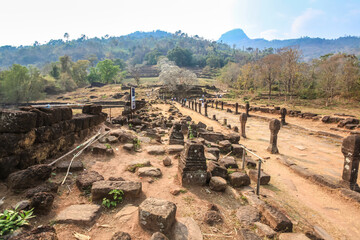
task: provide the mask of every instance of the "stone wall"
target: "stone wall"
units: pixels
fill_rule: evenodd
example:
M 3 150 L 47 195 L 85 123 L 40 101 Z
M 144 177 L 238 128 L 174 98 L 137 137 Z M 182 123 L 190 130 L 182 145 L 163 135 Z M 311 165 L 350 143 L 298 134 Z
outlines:
M 67 150 L 78 140 L 82 141 L 90 132 L 92 128 L 106 120 L 106 114 L 102 113 L 102 106 L 91 105 L 83 107 L 83 114 L 73 115 L 71 107 L 43 108 L 24 107 L 19 110 L 12 110 L 0 109 L 0 179 L 6 178 L 10 173 L 20 169 L 24 169 L 32 165 L 43 162 L 45 159 L 56 156 L 59 153 Z

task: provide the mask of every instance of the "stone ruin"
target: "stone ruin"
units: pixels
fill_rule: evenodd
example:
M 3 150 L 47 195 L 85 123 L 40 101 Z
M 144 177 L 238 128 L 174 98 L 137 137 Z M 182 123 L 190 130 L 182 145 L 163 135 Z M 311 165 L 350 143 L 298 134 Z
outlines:
M 245 138 L 246 138 L 246 129 L 247 115 L 246 113 L 242 113 L 240 116 L 241 130 L 241 136 Z
M 267 147 L 267 151 L 273 154 L 275 154 L 279 153 L 277 146 L 277 136 L 280 129 L 280 121 L 276 119 L 272 119 L 269 124 L 270 132 L 271 130 L 270 144 L 268 148 Z
M 74 144 L 76 139 L 82 141 L 90 132 L 92 128 L 106 120 L 107 115 L 101 112 L 103 107 L 95 105 L 86 105 L 83 109 L 83 114 L 73 115 L 71 107 L 53 107 L 49 108 L 41 107 L 36 108 L 30 107 L 22 107 L 21 111 L 15 110 L 0 110 L 0 178 L 4 179 L 11 173 L 17 170 L 25 169 L 35 164 L 41 163 L 48 158 L 56 156 L 59 152 L 66 151 Z
M 201 185 L 201 186 L 206 184 L 207 174 L 207 168 L 206 159 L 204 153 L 204 147 L 202 143 L 196 141 L 188 140 L 185 144 L 184 152 L 183 151 L 179 160 L 179 175 L 180 181 L 182 185 Z
M 353 190 L 359 191 L 359 187 L 357 183 L 358 173 L 360 158 L 360 136 L 358 135 L 351 135 L 344 139 L 343 141 L 341 150 L 344 156 L 344 166 L 342 176 L 343 185 Z
M 179 122 L 175 122 L 172 127 L 169 134 L 169 145 L 184 145 L 184 136 L 182 130 L 182 124 Z

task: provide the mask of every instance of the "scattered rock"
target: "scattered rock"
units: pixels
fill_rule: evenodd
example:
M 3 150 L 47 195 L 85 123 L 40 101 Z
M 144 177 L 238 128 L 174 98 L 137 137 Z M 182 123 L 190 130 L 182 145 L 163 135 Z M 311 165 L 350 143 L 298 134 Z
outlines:
M 246 186 L 250 185 L 250 179 L 248 175 L 244 172 L 235 172 L 231 174 L 230 173 L 229 178 L 230 183 L 233 187 L 237 187 Z
M 132 143 L 128 143 L 123 145 L 123 149 L 124 149 L 131 152 L 132 151 L 134 150 L 134 145 Z
M 176 205 L 173 203 L 165 200 L 153 198 L 148 198 L 142 202 L 139 208 L 139 222 L 141 226 L 145 229 L 152 231 L 159 231 L 164 233 L 168 233 L 171 229 L 172 226 L 175 221 L 176 209 Z
M 134 172 L 136 171 L 136 169 L 144 167 L 151 166 L 150 161 L 145 159 L 138 159 L 136 160 L 135 160 L 131 162 L 130 163 L 127 168 L 129 171 Z
M 80 190 L 90 190 L 94 182 L 104 180 L 104 177 L 97 172 L 95 171 L 91 171 L 87 172 L 84 172 L 78 176 L 76 180 L 76 184 Z
M 275 237 L 276 233 L 276 232 L 267 225 L 260 222 L 255 222 L 254 224 L 256 227 L 256 232 L 259 236 L 263 238 L 265 237 L 271 239 Z
M 67 172 L 70 161 L 61 161 L 56 164 L 56 171 L 59 172 Z M 82 171 L 84 167 L 82 162 L 79 160 L 74 160 L 71 165 L 70 170 L 70 172 L 78 171 Z
M 208 147 L 210 148 L 206 148 L 206 152 L 209 153 L 213 154 L 216 158 L 216 160 L 218 160 L 220 155 L 220 150 L 218 148 L 212 147 Z
M 172 164 L 171 158 L 167 156 L 163 161 L 163 165 L 166 166 L 171 166 Z
M 231 142 L 228 140 L 224 140 L 219 142 L 220 150 L 221 152 L 226 153 L 231 151 Z
M 241 223 L 246 225 L 250 225 L 256 222 L 260 221 L 260 214 L 258 210 L 254 207 L 250 205 L 239 207 L 236 213 L 237 218 L 238 218 Z
M 267 185 L 270 181 L 270 177 L 271 179 L 270 175 L 266 174 L 265 172 L 261 171 L 260 174 L 260 185 Z M 250 170 L 249 171 L 249 176 L 252 181 L 257 182 L 258 178 L 258 170 L 252 170 L 254 169 Z
M 7 183 L 9 188 L 14 189 L 25 189 L 37 186 L 50 177 L 52 169 L 52 167 L 45 164 L 40 164 L 28 168 L 24 170 L 19 171 L 12 173 L 8 176 Z
M 148 154 L 153 155 L 161 155 L 165 154 L 165 150 L 163 146 L 149 146 L 147 149 Z
M 178 218 L 174 225 L 172 234 L 171 239 L 176 240 L 203 240 L 202 232 L 201 232 L 200 228 L 193 218 L 187 217 L 183 218 Z
M 291 221 L 281 212 L 276 208 L 268 204 L 264 204 L 259 206 L 259 209 L 261 213 L 262 217 L 262 221 L 267 224 L 271 227 L 276 231 L 288 232 L 292 232 L 293 225 Z
M 168 240 L 168 238 L 163 234 L 159 232 L 155 232 L 157 233 L 154 233 L 150 239 L 151 240 Z
M 138 169 L 138 176 L 145 177 L 161 177 L 162 175 L 162 173 L 160 169 L 159 168 L 151 167 L 143 167 Z
M 184 150 L 184 146 L 182 145 L 168 145 L 167 150 L 168 154 L 176 154 L 182 152 Z
M 211 153 L 207 152 L 205 152 L 205 157 L 207 160 L 216 161 L 218 160 L 216 156 Z
M 225 167 L 226 168 L 237 169 L 238 167 L 238 166 L 234 157 L 230 156 L 227 157 L 223 158 L 222 157 L 219 161 L 219 164 Z
M 34 208 L 34 212 L 37 214 L 46 214 L 50 212 L 54 201 L 54 195 L 50 193 L 42 192 L 38 193 L 36 193 L 31 199 L 30 208 Z
M 58 184 L 51 182 L 53 183 L 47 182 L 45 182 L 45 183 L 33 188 L 29 189 L 25 192 L 25 196 L 28 198 L 32 198 L 36 193 L 43 192 L 48 192 L 57 193 L 58 188 Z
M 263 240 L 253 232 L 251 230 L 247 229 L 240 229 L 238 233 L 241 240 Z
M 211 177 L 209 185 L 210 189 L 214 191 L 225 191 L 226 187 L 227 187 L 227 183 L 226 180 L 221 177 L 220 177 L 214 176 L 216 177 Z
M 81 225 L 91 226 L 95 221 L 95 220 L 100 214 L 101 208 L 99 205 L 89 204 L 84 204 L 82 205 L 72 205 L 66 208 L 59 213 L 55 220 L 57 224 L 58 223 L 70 224 Z
M 118 232 L 117 232 L 112 236 L 111 240 L 131 240 L 131 236 L 128 233 L 120 231 Z
M 125 179 L 121 177 L 109 177 L 108 181 L 125 181 Z
M 212 210 L 208 210 L 205 215 L 205 219 L 204 220 L 208 225 L 212 226 L 218 223 L 224 222 L 223 221 L 223 219 L 221 215 L 218 211 Z
M 31 201 L 29 200 L 23 200 L 21 201 L 16 204 L 15 205 L 13 208 L 19 210 L 19 211 L 24 210 L 29 210 L 30 208 Z
M 102 200 L 104 197 L 109 198 L 110 198 L 109 193 L 111 190 L 118 189 L 123 191 L 124 193 L 124 197 L 127 198 L 139 197 L 140 194 L 142 190 L 142 186 L 141 182 L 121 181 L 96 181 L 98 182 L 94 182 L 91 189 L 92 199 L 94 201 Z

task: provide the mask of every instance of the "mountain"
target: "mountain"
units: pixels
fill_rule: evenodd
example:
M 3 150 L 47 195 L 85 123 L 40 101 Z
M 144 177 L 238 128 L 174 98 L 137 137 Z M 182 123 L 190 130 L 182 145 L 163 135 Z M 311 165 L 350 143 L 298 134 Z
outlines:
M 234 29 L 225 33 L 219 38 L 218 42 L 227 44 L 231 46 L 235 45 L 237 48 L 244 49 L 249 49 L 250 48 L 255 49 L 257 48 L 261 50 L 267 48 L 272 48 L 277 49 L 285 47 L 297 47 L 301 50 L 303 55 L 303 59 L 307 61 L 324 55 L 330 53 L 335 53 L 342 52 L 350 54 L 354 54 L 360 57 L 360 38 L 352 36 L 342 37 L 335 39 L 331 39 L 315 38 L 305 37 L 296 39 L 280 40 L 273 40 L 269 41 L 261 38 L 255 39 L 249 39 L 242 29 Z

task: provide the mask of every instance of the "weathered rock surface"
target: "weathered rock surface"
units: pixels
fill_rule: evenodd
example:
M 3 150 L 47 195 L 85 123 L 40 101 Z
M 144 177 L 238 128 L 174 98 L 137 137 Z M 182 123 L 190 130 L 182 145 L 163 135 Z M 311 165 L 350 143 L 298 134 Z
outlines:
M 306 235 L 302 233 L 281 233 L 279 236 L 279 240 L 310 240 L 310 238 L 306 237 Z
M 251 230 L 247 229 L 240 229 L 238 233 L 241 240 L 263 240 L 253 232 Z
M 124 197 L 127 198 L 139 197 L 140 194 L 142 190 L 142 184 L 141 182 L 121 181 L 96 181 L 98 182 L 94 182 L 91 189 L 92 199 L 94 201 L 102 200 L 105 197 L 110 198 L 109 193 L 111 190 L 118 189 L 123 191 L 124 193 Z
M 148 198 L 143 201 L 139 207 L 139 222 L 141 226 L 145 229 L 156 232 L 157 231 L 164 233 L 169 233 L 170 230 L 175 221 L 176 210 L 177 208 L 175 204 L 171 202 L 165 200 L 153 198 Z
M 260 214 L 258 210 L 254 207 L 250 205 L 239 207 L 236 213 L 237 218 L 238 218 L 241 223 L 246 225 L 250 225 L 256 222 L 260 221 Z
M 230 156 L 224 158 L 221 158 L 219 161 L 219 163 L 220 165 L 225 167 L 226 168 L 237 169 L 238 167 L 238 166 L 234 157 Z
M 208 170 L 211 174 L 213 177 L 217 176 L 221 177 L 225 179 L 227 178 L 227 169 L 219 164 L 219 163 L 212 161 L 208 161 L 207 164 Z
M 93 224 L 95 220 L 99 215 L 102 208 L 98 205 L 90 204 L 84 204 L 82 205 L 72 205 L 61 211 L 55 219 L 56 223 L 74 224 L 79 225 L 84 225 L 89 226 Z
M 270 175 L 266 174 L 265 172 L 261 171 L 260 174 L 260 185 L 267 185 L 270 181 L 270 177 L 271 179 Z M 249 176 L 252 181 L 257 182 L 258 180 L 258 170 L 253 170 L 253 169 L 249 171 Z
M 182 145 L 168 145 L 167 150 L 168 154 L 176 154 L 182 152 L 184 150 L 184 146 Z
M 235 172 L 229 175 L 229 181 L 232 186 L 235 187 L 247 186 L 250 185 L 250 179 L 248 175 L 244 172 Z
M 47 182 L 46 182 L 42 184 L 30 189 L 26 190 L 25 195 L 28 198 L 32 198 L 36 193 L 43 192 L 48 192 L 57 193 L 58 188 L 58 184 L 51 182 L 53 183 Z
M 38 226 L 40 227 L 35 228 L 30 231 L 24 231 L 19 234 L 15 236 L 10 237 L 8 240 L 58 240 L 56 233 L 56 231 L 53 227 L 49 226 Z
M 183 218 L 178 218 L 174 225 L 173 230 L 173 232 L 170 239 L 177 240 L 203 240 L 202 232 L 201 232 L 200 228 L 193 218 L 187 217 Z
M 78 176 L 76 180 L 76 184 L 80 190 L 90 190 L 94 182 L 104 180 L 104 177 L 97 172 L 95 171 L 91 171 L 87 172 L 84 172 Z
M 212 210 L 208 210 L 205 214 L 205 216 L 204 220 L 208 225 L 212 226 L 218 223 L 224 222 L 223 221 L 223 219 L 219 211 Z
M 0 133 L 17 133 L 28 132 L 32 129 L 36 127 L 36 115 L 35 113 L 22 111 L 10 110 L 2 109 L 0 112 Z
M 166 166 L 171 166 L 172 164 L 171 158 L 167 156 L 163 161 L 163 165 Z
M 256 230 L 255 230 L 258 235 L 263 238 L 266 237 L 270 239 L 274 238 L 276 234 L 276 232 L 267 225 L 260 222 L 255 222 L 254 225 L 256 226 Z
M 70 168 L 70 172 L 77 171 L 82 171 L 84 167 L 82 162 L 79 160 L 74 160 L 71 165 Z M 56 165 L 56 171 L 59 172 L 66 172 L 70 163 L 70 161 L 61 161 L 57 164 Z
M 55 198 L 53 194 L 52 193 L 42 192 L 38 192 L 40 193 L 36 193 L 31 199 L 30 208 L 34 208 L 34 212 L 37 214 L 46 214 L 50 212 Z
M 165 235 L 160 232 L 158 232 L 154 233 L 151 237 L 150 240 L 168 240 L 168 239 Z
M 138 176 L 143 177 L 161 177 L 162 175 L 162 173 L 160 169 L 159 168 L 151 167 L 143 167 L 138 169 Z
M 225 191 L 226 187 L 227 187 L 227 183 L 226 180 L 221 177 L 220 177 L 214 176 L 216 177 L 211 177 L 209 185 L 210 189 L 214 191 Z
M 146 166 L 151 166 L 151 164 L 149 160 L 143 159 L 139 159 L 131 161 L 127 168 L 129 171 L 134 172 L 135 172 L 137 168 L 148 167 Z
M 124 206 L 115 216 L 120 222 L 124 222 L 124 223 L 130 220 L 138 211 L 138 207 L 135 206 L 130 204 L 128 204 Z
M 45 164 L 39 164 L 41 165 L 37 165 L 27 168 L 27 169 L 15 172 L 9 175 L 7 180 L 8 186 L 9 188 L 14 189 L 25 189 L 37 186 L 50 177 L 52 169 L 52 167 Z
M 264 204 L 259 206 L 259 209 L 261 213 L 263 222 L 266 223 L 276 231 L 288 232 L 292 232 L 293 225 L 291 221 L 281 212 L 276 208 L 268 204 Z
M 161 155 L 165 154 L 165 150 L 163 146 L 150 146 L 146 148 L 148 149 L 147 150 L 148 154 L 153 155 Z
M 120 231 L 118 232 L 117 232 L 112 236 L 111 240 L 131 240 L 131 236 L 128 233 Z

